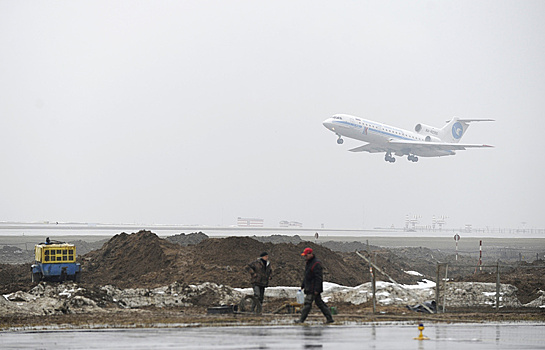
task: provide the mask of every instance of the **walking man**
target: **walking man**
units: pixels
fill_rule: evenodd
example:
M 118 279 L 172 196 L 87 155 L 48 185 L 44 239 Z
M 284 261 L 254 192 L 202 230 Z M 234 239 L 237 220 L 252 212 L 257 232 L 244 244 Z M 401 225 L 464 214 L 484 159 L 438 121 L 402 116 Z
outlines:
M 271 266 L 267 252 L 263 252 L 258 259 L 254 261 L 247 265 L 246 269 L 251 275 L 251 282 L 253 287 L 254 295 L 259 301 L 263 305 L 264 295 L 265 289 L 268 285 L 269 280 L 272 279 L 272 270 Z
M 305 248 L 301 255 L 306 257 L 306 266 L 303 282 L 301 287 L 304 291 L 305 295 L 304 305 L 302 310 L 300 319 L 295 322 L 298 323 L 303 323 L 307 317 L 311 309 L 313 301 L 316 304 L 326 318 L 326 324 L 333 323 L 334 321 L 330 311 L 326 304 L 322 301 L 321 294 L 323 291 L 323 270 L 321 261 L 315 256 L 311 248 Z

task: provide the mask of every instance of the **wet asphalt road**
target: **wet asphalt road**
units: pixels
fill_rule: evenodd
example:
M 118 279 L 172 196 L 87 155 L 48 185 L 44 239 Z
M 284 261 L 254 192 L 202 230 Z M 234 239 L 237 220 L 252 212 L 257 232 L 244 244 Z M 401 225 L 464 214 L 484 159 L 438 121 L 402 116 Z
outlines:
M 305 326 L 281 326 L 162 328 L 88 330 L 20 331 L 5 331 L 0 333 L 0 349 L 183 349 L 332 349 L 336 350 L 355 349 L 461 349 L 545 349 L 545 323 L 503 323 L 499 324 L 428 324 L 423 332 L 430 340 L 413 340 L 419 333 L 416 325 L 399 324 L 357 325 L 348 326 L 344 325 L 323 326 L 319 325 Z

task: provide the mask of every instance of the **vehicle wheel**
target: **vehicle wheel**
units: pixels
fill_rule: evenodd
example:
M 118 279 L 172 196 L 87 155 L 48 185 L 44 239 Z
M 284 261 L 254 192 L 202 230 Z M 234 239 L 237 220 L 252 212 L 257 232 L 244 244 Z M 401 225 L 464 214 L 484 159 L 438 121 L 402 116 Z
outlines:
M 32 273 L 32 282 L 35 283 L 39 283 L 41 279 L 41 273 L 37 272 L 39 273 Z
M 337 143 L 340 144 L 338 145 L 343 144 L 344 140 L 340 138 L 337 140 Z

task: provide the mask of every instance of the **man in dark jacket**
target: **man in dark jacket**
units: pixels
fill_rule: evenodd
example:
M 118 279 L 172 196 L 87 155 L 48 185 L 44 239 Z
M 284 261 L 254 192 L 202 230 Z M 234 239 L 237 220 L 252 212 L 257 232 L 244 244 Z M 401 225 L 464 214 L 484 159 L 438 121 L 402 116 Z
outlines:
M 254 261 L 247 265 L 246 269 L 251 275 L 251 281 L 253 288 L 254 292 L 254 296 L 257 297 L 260 303 L 263 304 L 264 295 L 265 289 L 268 285 L 270 279 L 272 279 L 272 269 L 269 261 L 268 260 L 268 252 L 263 252 L 258 259 Z
M 302 310 L 300 319 L 295 323 L 303 323 L 311 310 L 312 304 L 314 302 L 322 312 L 326 318 L 326 323 L 333 323 L 334 321 L 330 311 L 326 304 L 322 301 L 321 294 L 323 291 L 323 270 L 321 262 L 314 254 L 312 248 L 305 248 L 304 252 L 300 255 L 305 256 L 306 262 L 305 274 L 301 288 L 304 290 L 305 295 L 304 306 Z

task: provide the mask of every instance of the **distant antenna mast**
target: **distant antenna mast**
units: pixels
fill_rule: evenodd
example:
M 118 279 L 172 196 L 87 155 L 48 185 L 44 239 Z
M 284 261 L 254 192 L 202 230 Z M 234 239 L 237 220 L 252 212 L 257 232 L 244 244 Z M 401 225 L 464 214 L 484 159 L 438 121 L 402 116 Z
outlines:
M 416 230 L 416 224 L 418 224 L 421 217 L 420 215 L 414 215 L 413 218 L 409 218 L 411 217 L 407 214 L 406 216 L 405 229 L 406 231 L 415 232 Z
M 434 232 L 437 224 L 439 231 L 442 231 L 443 225 L 447 224 L 446 223 L 446 219 L 448 219 L 448 216 L 444 215 L 439 216 L 439 218 L 436 218 L 434 214 L 432 220 L 432 227 Z

